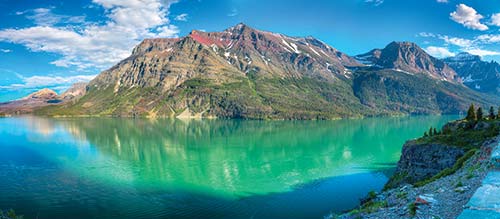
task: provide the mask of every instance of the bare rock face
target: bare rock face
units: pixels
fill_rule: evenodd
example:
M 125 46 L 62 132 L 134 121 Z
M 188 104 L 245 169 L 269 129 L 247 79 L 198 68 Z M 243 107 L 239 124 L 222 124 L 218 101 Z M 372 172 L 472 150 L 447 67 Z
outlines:
M 451 168 L 459 158 L 463 156 L 465 152 L 463 148 L 456 147 L 437 144 L 416 144 L 415 142 L 409 141 L 403 147 L 401 156 L 396 168 L 395 176 L 399 175 L 398 182 L 394 182 L 393 185 L 394 186 L 404 183 L 408 183 L 412 184 L 419 181 L 429 178 L 437 174 L 447 168 Z
M 392 42 L 383 49 L 376 49 L 364 54 L 356 56 L 357 59 L 365 64 L 380 68 L 388 68 L 409 73 L 418 74 L 425 74 L 436 79 L 460 83 L 461 80 L 457 73 L 444 62 L 427 54 L 424 50 L 414 43 L 408 42 Z
M 132 86 L 145 87 L 159 87 L 165 92 L 176 88 L 185 81 L 194 77 L 201 76 L 221 82 L 231 81 L 234 76 L 245 76 L 248 72 L 255 71 L 271 77 L 298 77 L 309 76 L 328 81 L 349 77 L 346 66 L 362 66 L 355 59 L 311 37 L 304 38 L 290 37 L 280 34 L 256 30 L 241 23 L 222 32 L 205 32 L 193 30 L 187 37 L 168 39 L 146 39 L 135 48 L 131 56 L 110 69 L 105 71 L 90 83 L 90 89 L 113 86 L 116 93 L 121 89 L 127 89 Z
M 84 96 L 86 94 L 87 86 L 88 83 L 83 82 L 79 82 L 74 84 L 67 90 L 59 96 L 60 98 L 61 99 L 66 100 L 70 100 Z

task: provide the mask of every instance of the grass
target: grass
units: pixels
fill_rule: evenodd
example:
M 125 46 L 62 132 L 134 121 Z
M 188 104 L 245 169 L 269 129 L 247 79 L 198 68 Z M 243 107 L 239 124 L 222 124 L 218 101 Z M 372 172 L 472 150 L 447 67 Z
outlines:
M 464 166 L 465 162 L 476 153 L 477 149 L 470 149 L 469 151 L 465 153 L 462 157 L 457 160 L 453 167 L 445 169 L 430 178 L 414 183 L 414 186 L 419 187 L 423 186 L 437 180 L 441 178 L 452 174 Z
M 386 183 L 383 189 L 383 191 L 387 191 L 385 190 L 395 187 L 397 185 L 408 176 L 408 173 L 406 172 L 399 172 L 401 173 L 397 173 L 393 175 L 392 175 L 388 182 Z
M 474 171 L 480 168 L 481 164 L 480 166 L 480 163 L 478 163 L 474 165 L 469 167 L 467 170 L 467 173 L 466 178 L 469 179 L 473 178 L 475 176 Z

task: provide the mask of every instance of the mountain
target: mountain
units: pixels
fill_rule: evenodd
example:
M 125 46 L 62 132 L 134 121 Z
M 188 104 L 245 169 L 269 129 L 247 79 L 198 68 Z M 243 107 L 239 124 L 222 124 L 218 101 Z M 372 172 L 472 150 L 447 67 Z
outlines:
M 134 48 L 131 56 L 100 74 L 86 86 L 86 95 L 70 103 L 43 108 L 36 113 L 47 115 L 77 115 L 171 117 L 213 117 L 267 119 L 331 119 L 335 118 L 393 114 L 453 113 L 464 111 L 471 102 L 484 105 L 494 103 L 496 99 L 482 95 L 463 86 L 449 67 L 441 61 L 430 56 L 413 43 L 392 43 L 378 52 L 379 56 L 373 59 L 380 67 L 376 68 L 365 65 L 354 58 L 312 37 L 292 37 L 281 34 L 258 30 L 242 23 L 220 32 L 193 31 L 185 37 L 164 39 L 146 39 Z
M 419 73 L 426 74 L 434 78 L 452 82 L 460 82 L 460 78 L 457 76 L 456 72 L 445 63 L 443 61 L 433 57 L 428 54 L 415 43 L 407 42 L 392 42 L 383 49 L 375 49 L 367 53 L 355 56 L 356 59 L 366 65 L 369 65 L 375 67 L 411 73 Z
M 71 100 L 76 99 L 80 97 L 85 95 L 87 86 L 88 83 L 83 82 L 79 82 L 72 85 L 72 86 L 60 95 L 60 98 L 64 100 Z
M 464 84 L 470 88 L 481 92 L 494 93 L 500 92 L 500 64 L 494 61 L 488 62 L 481 60 L 480 56 L 470 54 L 466 52 L 462 52 L 453 57 L 449 57 L 442 60 L 456 71 L 461 78 Z
M 85 94 L 84 92 L 87 86 L 87 83 L 75 83 L 65 92 L 59 96 L 55 91 L 45 88 L 35 92 L 21 99 L 8 102 L 4 103 L 0 103 L 0 115 L 24 114 L 31 113 L 39 109 L 47 106 L 56 105 L 66 104 L 70 101 L 74 101 L 81 97 Z

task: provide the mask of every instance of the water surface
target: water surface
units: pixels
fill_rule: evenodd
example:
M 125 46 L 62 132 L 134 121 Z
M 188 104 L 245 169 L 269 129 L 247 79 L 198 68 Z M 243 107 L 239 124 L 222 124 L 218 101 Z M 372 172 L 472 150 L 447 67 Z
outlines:
M 399 157 L 401 148 L 405 140 L 420 136 L 431 126 L 438 127 L 458 116 L 417 116 L 394 118 L 377 118 L 329 121 L 256 121 L 234 120 L 161 120 L 101 118 L 55 119 L 29 117 L 0 119 L 0 201 L 0 209 L 12 208 L 29 218 L 250 218 L 320 218 L 331 211 L 337 212 L 351 208 L 369 191 L 382 189 Z

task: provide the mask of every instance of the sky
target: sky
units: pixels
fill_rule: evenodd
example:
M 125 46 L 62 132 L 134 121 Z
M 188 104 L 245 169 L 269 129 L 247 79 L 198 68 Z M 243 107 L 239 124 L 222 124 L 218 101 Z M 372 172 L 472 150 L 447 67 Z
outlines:
M 500 61 L 500 0 L 293 0 L 97 0 L 0 0 L 0 96 L 0 102 L 17 99 L 41 88 L 49 87 L 61 93 L 73 83 L 89 80 L 131 54 L 132 48 L 145 38 L 186 36 L 191 30 L 212 31 L 221 31 L 242 22 L 254 28 L 294 36 L 313 36 L 350 55 L 361 54 L 375 48 L 381 48 L 393 41 L 411 41 L 417 43 L 430 54 L 439 58 L 455 55 L 460 52 L 467 52 L 481 56 L 486 61 Z

